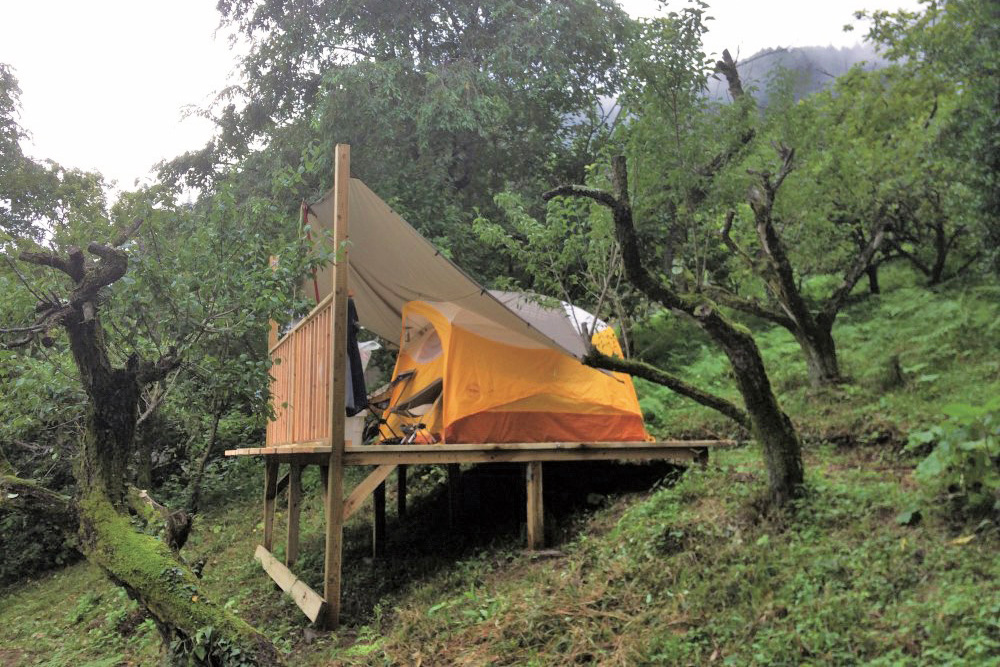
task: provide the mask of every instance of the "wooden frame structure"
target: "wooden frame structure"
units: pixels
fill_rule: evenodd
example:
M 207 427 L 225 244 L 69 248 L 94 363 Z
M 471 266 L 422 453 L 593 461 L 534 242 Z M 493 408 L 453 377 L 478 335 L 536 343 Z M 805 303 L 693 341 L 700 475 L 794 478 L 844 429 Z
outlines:
M 604 460 L 670 460 L 682 463 L 706 463 L 709 448 L 725 441 L 557 442 L 485 444 L 388 445 L 365 446 L 345 441 L 346 345 L 349 246 L 348 242 L 348 189 L 350 174 L 350 147 L 338 144 L 335 149 L 333 240 L 338 251 L 333 271 L 333 292 L 279 340 L 277 326 L 272 323 L 268 350 L 276 364 L 272 370 L 274 392 L 289 399 L 276 408 L 276 418 L 267 428 L 268 446 L 227 450 L 226 456 L 264 456 L 265 465 L 264 486 L 264 536 L 254 555 L 263 568 L 313 622 L 331 629 L 340 623 L 343 525 L 370 494 L 375 498 L 374 545 L 376 556 L 381 552 L 385 530 L 385 482 L 393 471 L 397 471 L 399 516 L 406 511 L 406 465 L 443 464 L 449 467 L 449 480 L 456 480 L 459 463 L 524 462 L 525 466 L 527 534 L 528 548 L 537 550 L 544 545 L 543 463 L 549 461 Z M 326 516 L 323 595 L 319 595 L 291 571 L 299 555 L 299 531 L 303 468 L 309 465 L 320 466 Z M 278 492 L 288 484 L 288 518 L 285 563 L 273 556 L 274 520 Z M 374 470 L 345 497 L 344 492 L 344 466 L 375 465 Z M 278 479 L 281 465 L 289 465 L 287 477 Z

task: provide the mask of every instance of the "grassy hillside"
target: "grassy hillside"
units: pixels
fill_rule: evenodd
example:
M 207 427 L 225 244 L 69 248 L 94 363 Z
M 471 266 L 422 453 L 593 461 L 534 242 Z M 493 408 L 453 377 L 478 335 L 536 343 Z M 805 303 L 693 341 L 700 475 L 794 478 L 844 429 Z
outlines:
M 389 557 L 371 561 L 366 509 L 346 529 L 345 627 L 333 634 L 304 633 L 305 620 L 251 559 L 260 534 L 259 466 L 247 461 L 233 470 L 228 490 L 198 522 L 186 558 L 205 561 L 206 589 L 269 634 L 295 665 L 566 665 L 1000 664 L 1000 573 L 996 512 L 956 512 L 956 490 L 923 483 L 913 472 L 933 444 L 905 450 L 907 436 L 943 422 L 946 405 L 980 406 L 1000 393 L 1000 289 L 992 285 L 950 285 L 935 292 L 910 284 L 905 271 L 887 271 L 883 279 L 886 294 L 849 307 L 835 330 L 845 370 L 853 383 L 817 392 L 802 383 L 805 371 L 791 336 L 773 329 L 759 337 L 783 403 L 806 437 L 808 497 L 784 513 L 763 510 L 764 475 L 753 445 L 715 453 L 708 468 L 680 471 L 664 466 L 553 467 L 545 473 L 550 553 L 523 553 L 518 473 L 471 474 L 469 520 L 460 528 L 448 528 L 439 469 L 415 469 L 413 509 L 405 525 L 390 522 Z M 87 563 L 0 592 L 0 665 L 150 665 L 160 650 L 155 628 Z M 731 433 L 728 423 L 667 393 L 642 384 L 643 405 L 660 433 Z M 306 479 L 303 558 L 296 570 L 315 585 L 321 573 L 321 509 L 314 471 Z M 708 348 L 692 350 L 684 371 L 726 392 L 731 390 L 724 361 Z M 966 430 L 915 440 L 955 439 Z M 889 371 L 896 358 L 903 376 Z

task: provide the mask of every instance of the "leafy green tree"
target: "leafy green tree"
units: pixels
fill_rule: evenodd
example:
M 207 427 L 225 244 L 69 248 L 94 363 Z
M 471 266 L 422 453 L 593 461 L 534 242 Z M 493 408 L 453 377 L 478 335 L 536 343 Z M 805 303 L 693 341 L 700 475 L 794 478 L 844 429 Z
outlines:
M 929 220 L 929 230 L 918 228 L 903 237 L 902 242 L 921 247 L 932 246 L 931 257 L 940 260 L 940 247 L 951 248 L 954 231 L 960 228 L 972 247 L 980 247 L 991 256 L 995 266 L 1000 265 L 1000 234 L 996 221 L 1000 211 L 1000 79 L 996 57 L 1000 44 L 1000 6 L 994 0 L 923 0 L 923 11 L 859 12 L 857 17 L 871 20 L 867 37 L 883 49 L 886 56 L 929 92 L 928 99 L 935 111 L 934 136 L 935 160 L 951 160 L 949 168 L 931 165 L 935 182 L 923 202 L 909 206 L 913 213 Z M 935 259 L 929 262 L 913 252 L 911 260 L 917 268 L 926 267 L 929 280 L 934 282 L 938 273 Z
M 842 381 L 832 330 L 837 315 L 858 281 L 875 264 L 892 218 L 872 205 L 864 214 L 829 203 L 840 194 L 826 187 L 826 179 L 810 180 L 826 158 L 819 143 L 826 120 L 810 104 L 796 105 L 790 89 L 769 91 L 770 106 L 762 116 L 751 92 L 744 90 L 736 65 L 727 52 L 713 65 L 701 51 L 705 6 L 694 2 L 690 7 L 643 26 L 630 60 L 625 108 L 632 118 L 622 129 L 636 176 L 635 206 L 647 260 L 655 261 L 678 289 L 699 291 L 719 304 L 787 328 L 797 339 L 805 357 L 811 382 L 818 386 Z M 727 80 L 731 103 L 712 101 L 703 92 L 712 72 Z M 840 274 L 841 280 L 821 298 L 811 291 L 806 281 L 812 274 Z M 778 167 L 773 167 L 770 143 L 778 150 Z M 808 157 L 794 161 L 793 156 L 803 153 Z M 789 148 L 802 143 L 803 152 Z
M 182 547 L 191 523 L 182 514 L 164 509 L 128 485 L 144 387 L 180 375 L 192 433 L 208 442 L 193 466 L 187 505 L 197 508 L 200 474 L 212 453 L 220 420 L 232 414 L 267 415 L 266 398 L 259 389 L 267 383 L 268 362 L 263 347 L 269 319 L 296 309 L 287 296 L 311 265 L 297 236 L 280 238 L 263 231 L 277 227 L 278 207 L 260 198 L 236 204 L 231 191 L 221 186 L 211 200 L 194 207 L 176 204 L 176 192 L 160 187 L 124 196 L 111 213 L 94 214 L 84 201 L 81 214 L 71 211 L 64 224 L 47 221 L 46 247 L 27 238 L 14 238 L 5 248 L 5 260 L 19 247 L 21 269 L 9 262 L 17 277 L 16 312 L 8 310 L 4 319 L 31 323 L 0 329 L 5 347 L 22 349 L 20 357 L 5 351 L 3 362 L 32 358 L 43 349 L 69 357 L 83 395 L 80 437 L 74 448 L 76 498 L 72 506 L 79 521 L 78 544 L 86 556 L 124 586 L 149 611 L 168 644 L 190 650 L 200 628 L 211 625 L 222 640 L 211 647 L 213 660 L 226 661 L 237 648 L 255 664 L 274 664 L 279 660 L 271 644 L 239 619 L 205 601 L 197 590 L 197 581 L 175 552 Z M 88 257 L 81 248 L 86 235 L 99 236 L 135 214 L 137 222 L 110 243 L 87 242 Z M 164 540 L 133 530 L 136 518 L 141 522 L 167 520 Z M 279 271 L 269 270 L 266 257 L 277 252 L 286 256 Z M 216 420 L 201 432 L 198 415 L 206 412 Z M 153 394 L 141 414 L 155 410 Z
M 494 0 L 476 3 L 427 0 L 417 2 L 323 1 L 259 2 L 239 0 L 218 3 L 224 21 L 252 43 L 242 65 L 244 84 L 226 91 L 215 113 L 220 134 L 204 151 L 182 157 L 164 166 L 164 176 L 205 184 L 229 166 L 240 163 L 240 178 L 246 193 L 267 191 L 275 174 L 290 167 L 298 171 L 285 194 L 289 202 L 312 197 L 327 187 L 333 143 L 349 143 L 356 147 L 352 170 L 404 216 L 469 269 L 480 274 L 497 271 L 493 258 L 470 242 L 466 231 L 476 209 L 493 210 L 492 194 L 501 191 L 535 192 L 553 179 L 581 178 L 604 134 L 609 112 L 600 105 L 620 87 L 619 54 L 630 20 L 611 0 Z
M 694 292 L 684 292 L 644 264 L 640 247 L 641 242 L 634 224 L 625 156 L 618 156 L 612 161 L 611 191 L 576 185 L 562 186 L 547 193 L 544 197 L 571 196 L 589 199 L 611 210 L 616 238 L 620 248 L 624 274 L 631 285 L 653 302 L 691 319 L 723 350 L 730 362 L 746 409 L 745 413 L 728 402 L 695 389 L 701 396 L 691 396 L 729 416 L 748 427 L 762 447 L 772 502 L 779 506 L 800 494 L 804 478 L 800 443 L 796 430 L 775 397 L 759 350 L 750 332 L 729 320 L 712 301 Z M 667 373 L 643 363 L 605 355 L 593 348 L 584 361 L 595 367 L 634 374 L 677 390 L 677 379 Z

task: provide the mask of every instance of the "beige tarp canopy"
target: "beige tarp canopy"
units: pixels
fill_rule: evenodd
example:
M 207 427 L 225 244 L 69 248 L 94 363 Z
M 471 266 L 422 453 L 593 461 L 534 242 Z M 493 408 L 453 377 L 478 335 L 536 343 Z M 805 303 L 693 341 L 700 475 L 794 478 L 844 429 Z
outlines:
M 550 348 L 578 358 L 586 354 L 589 335 L 581 335 L 584 324 L 591 333 L 596 320 L 583 311 L 566 305 L 563 310 L 544 307 L 520 294 L 488 291 L 443 255 L 361 181 L 351 178 L 349 189 L 349 283 L 361 325 L 389 342 L 398 341 L 401 333 L 403 304 L 417 300 L 448 305 L 461 313 L 463 327 L 489 339 L 525 348 Z M 334 206 L 332 190 L 323 199 L 309 207 L 308 220 L 312 228 L 332 231 Z M 333 268 L 328 267 L 316 276 L 319 298 L 325 297 L 332 290 Z

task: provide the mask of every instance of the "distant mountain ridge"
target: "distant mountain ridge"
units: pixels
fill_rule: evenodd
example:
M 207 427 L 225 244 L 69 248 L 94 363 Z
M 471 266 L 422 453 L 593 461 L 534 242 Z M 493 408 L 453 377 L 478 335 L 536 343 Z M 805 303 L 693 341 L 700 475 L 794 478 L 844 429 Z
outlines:
M 754 89 L 756 98 L 761 105 L 767 105 L 769 84 L 775 74 L 781 69 L 796 73 L 794 91 L 797 100 L 827 87 L 839 76 L 845 73 L 853 66 L 859 63 L 865 63 L 865 69 L 878 69 L 885 66 L 888 61 L 879 55 L 871 45 L 857 45 L 852 47 L 817 46 L 764 49 L 746 58 L 739 58 L 737 54 L 733 54 L 737 61 L 737 66 L 745 87 Z M 708 96 L 719 101 L 728 97 L 725 81 L 721 77 L 709 80 Z

